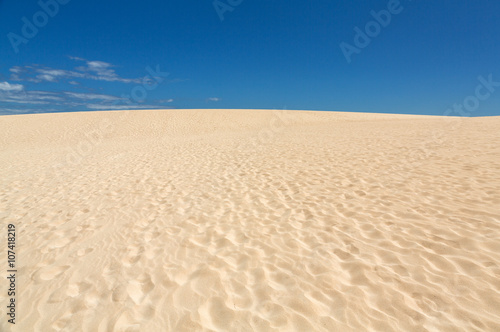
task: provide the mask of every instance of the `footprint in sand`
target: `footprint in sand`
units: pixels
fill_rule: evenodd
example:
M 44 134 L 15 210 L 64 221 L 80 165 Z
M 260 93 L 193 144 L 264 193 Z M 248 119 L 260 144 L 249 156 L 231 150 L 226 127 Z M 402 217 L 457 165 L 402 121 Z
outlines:
M 66 271 L 71 266 L 49 266 L 47 267 L 41 268 L 34 273 L 32 279 L 37 282 L 43 281 L 47 281 L 52 280 L 56 278 Z
M 226 304 L 223 298 L 219 297 L 215 297 L 209 299 L 199 310 L 202 320 L 206 322 L 206 325 L 212 325 L 220 329 L 227 328 L 234 319 L 234 313 Z
M 89 283 L 83 282 L 77 282 L 79 283 L 75 283 L 68 285 L 66 292 L 66 295 L 72 297 L 76 297 L 90 289 L 93 286 Z
M 135 280 L 130 281 L 126 289 L 129 296 L 134 302 L 136 304 L 140 304 L 148 294 L 150 292 L 154 289 L 155 286 L 151 279 L 149 274 L 143 274 Z
M 129 250 L 127 254 L 123 257 L 121 261 L 122 261 L 123 265 L 129 267 L 136 263 L 141 259 L 142 255 L 144 252 L 144 247 L 142 247 L 132 246 Z
M 115 302 L 122 302 L 126 301 L 128 297 L 126 287 L 122 285 L 118 285 L 112 289 L 112 301 Z
M 81 257 L 86 255 L 90 253 L 95 250 L 93 248 L 89 248 L 83 249 L 84 248 L 80 249 L 76 253 L 78 257 Z
M 47 247 L 43 248 L 40 252 L 44 254 L 56 249 L 61 249 L 65 247 L 76 239 L 76 237 L 70 237 L 72 238 L 65 237 L 61 237 L 51 242 Z

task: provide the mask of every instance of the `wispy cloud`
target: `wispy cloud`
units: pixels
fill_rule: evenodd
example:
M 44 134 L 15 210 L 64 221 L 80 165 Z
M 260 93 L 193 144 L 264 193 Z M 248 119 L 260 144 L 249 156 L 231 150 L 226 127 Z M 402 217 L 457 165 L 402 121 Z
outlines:
M 26 81 L 35 83 L 46 82 L 58 82 L 63 79 L 85 79 L 102 81 L 126 83 L 142 83 L 142 78 L 124 78 L 119 76 L 113 68 L 116 67 L 109 63 L 101 61 L 89 61 L 85 59 L 77 57 L 68 57 L 75 61 L 84 62 L 86 65 L 77 66 L 71 70 L 59 69 L 43 66 L 37 64 L 24 66 L 17 66 L 10 68 L 11 76 L 11 80 L 16 81 Z M 71 84 L 79 84 L 75 80 L 71 80 Z
M 165 106 L 157 105 L 116 105 L 96 104 L 86 104 L 87 109 L 100 110 L 123 110 L 128 109 L 132 110 L 139 109 L 163 109 L 167 108 Z
M 51 102 L 57 102 L 65 100 L 56 94 L 56 93 L 44 91 L 25 91 L 23 85 L 17 84 L 11 84 L 7 82 L 0 82 L 0 102 L 10 103 L 25 104 L 41 104 L 39 105 L 48 104 Z
M 8 82 L 0 82 L 0 102 L 17 104 L 44 105 L 51 104 L 63 106 L 80 106 L 85 105 L 85 102 L 93 100 L 98 100 L 102 102 L 113 102 L 122 100 L 122 98 L 110 95 L 90 93 L 66 92 L 57 92 L 25 90 L 23 85 L 19 84 L 11 84 Z
M 106 94 L 76 92 L 66 91 L 59 92 L 39 91 L 33 91 L 25 90 L 23 85 L 19 84 L 12 84 L 8 82 L 0 82 L 0 102 L 8 105 L 3 107 L 0 104 L 0 114 L 9 114 L 32 113 L 59 111 L 68 110 L 72 108 L 85 108 L 91 110 L 108 110 L 131 109 L 155 109 L 168 108 L 158 101 L 156 105 L 148 104 L 131 104 L 129 100 L 125 98 Z M 26 105 L 35 105 L 40 108 L 34 110 Z M 173 99 L 163 100 L 163 104 L 173 102 Z
M 147 76 L 134 79 L 121 77 L 116 73 L 114 65 L 103 61 L 91 61 L 78 57 L 68 57 L 72 60 L 79 62 L 79 66 L 68 69 L 53 68 L 38 64 L 19 66 L 14 66 L 9 69 L 11 79 L 4 81 L 0 81 L 0 114 L 9 114 L 32 113 L 90 110 L 148 109 L 159 109 L 172 108 L 166 105 L 174 102 L 173 98 L 148 101 L 144 98 L 136 98 L 136 94 L 143 90 L 147 92 L 160 83 L 168 83 L 184 81 L 180 79 L 164 80 L 168 73 L 161 71 L 158 65 L 154 68 L 146 67 Z M 120 89 L 120 96 L 103 92 L 103 87 L 94 87 L 98 81 L 125 83 L 138 83 L 134 86 Z M 41 91 L 33 87 L 51 86 L 50 91 Z M 216 102 L 219 98 L 212 98 Z
M 77 61 L 86 61 L 86 60 L 80 57 L 72 56 L 68 56 L 69 59 Z
M 8 82 L 0 82 L 0 91 L 12 91 L 16 92 L 24 90 L 23 89 L 23 85 L 19 84 L 11 84 Z
M 220 101 L 222 99 L 215 97 L 211 97 L 207 99 L 207 101 L 216 102 Z
M 10 107 L 12 108 L 6 108 L 0 107 L 0 115 L 14 115 L 18 114 L 37 113 L 56 112 L 61 111 L 56 109 L 50 108 L 41 109 L 39 108 L 24 108 L 26 107 L 18 108 Z
M 64 93 L 64 94 L 70 97 L 79 99 L 88 100 L 96 100 L 111 101 L 120 100 L 123 99 L 115 96 L 102 94 L 85 93 L 65 92 Z
M 38 65 L 28 65 L 26 66 L 16 66 L 9 69 L 11 73 L 11 80 L 16 81 L 25 81 L 29 82 L 38 83 L 45 81 L 50 82 L 57 82 L 62 79 L 71 78 L 85 78 L 85 74 L 69 70 L 55 69 Z
M 83 61 L 87 64 L 84 66 L 80 66 L 75 69 L 81 72 L 88 73 L 87 77 L 92 79 L 99 80 L 114 82 L 131 83 L 140 83 L 142 79 L 136 79 L 122 78 L 117 75 L 114 69 L 111 69 L 115 66 L 107 62 L 99 61 L 89 61 L 79 58 L 78 57 L 78 61 Z

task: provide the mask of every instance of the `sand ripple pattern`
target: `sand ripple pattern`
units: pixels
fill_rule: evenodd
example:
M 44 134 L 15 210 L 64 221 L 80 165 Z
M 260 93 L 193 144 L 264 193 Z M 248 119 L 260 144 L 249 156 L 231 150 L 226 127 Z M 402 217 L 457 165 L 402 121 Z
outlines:
M 19 301 L 17 331 L 471 331 L 500 331 L 500 118 L 448 120 L 436 117 L 310 112 L 212 110 L 174 110 L 29 115 L 0 117 L 1 224 L 15 223 L 18 229 Z M 11 326 L 2 317 L 0 331 L 11 331 Z M 1 247 L 1 265 L 5 266 L 5 248 Z M 6 293 L 1 293 L 0 303 L 7 303 Z M 103 131 L 102 123 L 112 124 Z

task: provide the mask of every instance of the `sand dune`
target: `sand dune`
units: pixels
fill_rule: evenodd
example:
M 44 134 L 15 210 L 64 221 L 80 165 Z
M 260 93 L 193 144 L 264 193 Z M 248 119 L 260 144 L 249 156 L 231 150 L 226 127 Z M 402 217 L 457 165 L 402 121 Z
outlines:
M 0 117 L 0 216 L 5 234 L 8 222 L 17 226 L 18 295 L 17 324 L 13 328 L 2 313 L 1 331 L 441 331 L 500 331 L 500 117 L 463 119 L 423 116 L 324 112 L 237 110 L 168 110 L 21 115 Z M 2 244 L 0 265 L 5 272 L 7 247 Z M 8 300 L 5 290 L 0 293 L 2 309 Z

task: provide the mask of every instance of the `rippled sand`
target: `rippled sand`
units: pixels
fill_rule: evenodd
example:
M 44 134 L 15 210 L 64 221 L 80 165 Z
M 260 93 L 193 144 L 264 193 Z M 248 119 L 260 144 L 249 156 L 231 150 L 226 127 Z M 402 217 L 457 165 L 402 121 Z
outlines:
M 421 116 L 315 112 L 226 110 L 172 110 L 164 111 L 104 112 L 0 116 L 0 217 L 5 235 L 7 222 L 17 225 L 18 296 L 17 323 L 13 329 L 2 312 L 0 331 L 176 331 L 500 331 L 500 117 L 465 119 Z M 2 244 L 0 265 L 6 270 L 6 246 Z M 0 292 L 0 304 L 4 308 L 8 300 L 5 291 Z

